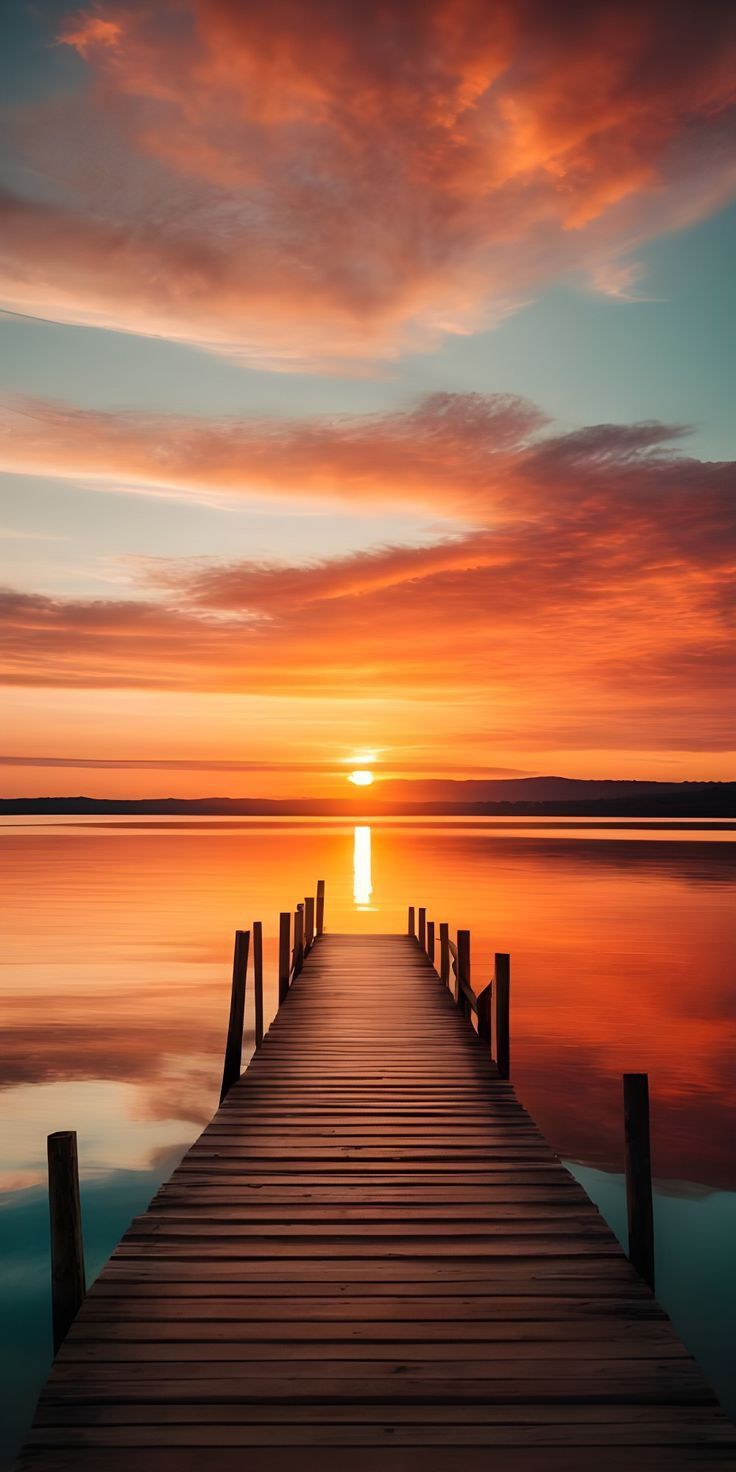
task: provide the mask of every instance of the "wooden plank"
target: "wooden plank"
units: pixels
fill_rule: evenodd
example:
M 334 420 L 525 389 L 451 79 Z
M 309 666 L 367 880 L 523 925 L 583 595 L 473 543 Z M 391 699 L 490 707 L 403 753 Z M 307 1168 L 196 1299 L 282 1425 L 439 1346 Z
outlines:
M 563 1424 L 559 1427 L 495 1426 L 491 1423 L 434 1423 L 428 1426 L 395 1424 L 366 1426 L 340 1424 L 338 1428 L 293 1426 L 286 1430 L 276 1417 L 270 1426 L 262 1421 L 257 1427 L 227 1422 L 185 1422 L 183 1426 L 121 1420 L 117 1423 L 86 1424 L 79 1421 L 52 1429 L 43 1425 L 33 1434 L 32 1445 L 49 1447 L 84 1445 L 102 1448 L 113 1447 L 146 1448 L 169 1447 L 191 1448 L 312 1446 L 341 1447 L 368 1446 L 382 1447 L 388 1444 L 413 1447 L 445 1445 L 460 1448 L 472 1446 L 491 1447 L 594 1447 L 603 1439 L 618 1447 L 683 1446 L 683 1435 L 678 1423 L 668 1436 L 662 1421 L 647 1429 L 637 1425 L 636 1432 L 618 1424 L 579 1428 Z M 706 1445 L 728 1447 L 728 1438 L 705 1435 Z
M 542 1334 L 544 1325 L 567 1325 L 571 1334 L 582 1325 L 589 1336 L 615 1333 L 623 1322 L 629 1335 L 634 1320 L 671 1334 L 671 1327 L 656 1302 L 619 1291 L 599 1292 L 597 1282 L 589 1282 L 590 1296 L 583 1296 L 580 1281 L 567 1292 L 523 1292 L 520 1284 L 499 1285 L 497 1291 L 473 1294 L 472 1285 L 448 1284 L 439 1292 L 431 1282 L 414 1285 L 416 1292 L 404 1294 L 403 1285 L 387 1283 L 383 1292 L 377 1283 L 322 1284 L 322 1291 L 309 1294 L 300 1286 L 273 1292 L 269 1283 L 162 1280 L 143 1288 L 126 1280 L 117 1284 L 117 1291 L 95 1298 L 86 1311 L 85 1322 L 125 1323 L 143 1317 L 151 1322 L 163 1320 L 230 1322 L 243 1326 L 270 1316 L 273 1321 L 391 1325 L 403 1324 L 408 1335 L 419 1322 L 471 1324 L 476 1322 L 505 1327 L 509 1337 L 522 1333 Z M 327 1297 L 334 1286 L 339 1291 L 336 1298 Z
M 477 1404 L 407 1405 L 389 1401 L 386 1405 L 361 1402 L 331 1406 L 329 1415 L 332 1427 L 369 1428 L 387 1423 L 399 1428 L 412 1428 L 420 1441 L 433 1428 L 497 1427 L 509 1437 L 538 1434 L 539 1440 L 568 1436 L 584 1445 L 586 1433 L 594 1436 L 600 1427 L 623 1444 L 641 1445 L 658 1436 L 682 1446 L 700 1440 L 733 1446 L 734 1430 L 724 1418 L 706 1415 L 697 1407 L 670 1408 L 664 1416 L 660 1407 L 640 1406 L 551 1405 L 545 1404 L 513 1408 Z M 203 1396 L 191 1402 L 174 1404 L 145 1402 L 103 1404 L 43 1399 L 38 1420 L 39 1425 L 75 1425 L 162 1424 L 266 1426 L 269 1440 L 275 1424 L 292 1427 L 296 1435 L 325 1422 L 325 1408 L 301 1404 L 280 1406 L 276 1424 L 273 1407 L 210 1399 Z
M 405 1405 L 442 1400 L 450 1404 L 583 1406 L 628 1405 L 713 1407 L 713 1397 L 686 1361 L 673 1360 L 655 1369 L 640 1361 L 628 1366 L 625 1361 L 567 1361 L 556 1372 L 549 1364 L 549 1355 L 507 1366 L 487 1359 L 479 1348 L 475 1358 L 446 1357 L 435 1361 L 415 1354 L 378 1362 L 363 1358 L 347 1359 L 337 1347 L 333 1355 L 283 1363 L 269 1354 L 256 1361 L 246 1361 L 224 1348 L 206 1359 L 197 1355 L 195 1346 L 157 1359 L 156 1346 L 150 1344 L 139 1358 L 104 1354 L 89 1345 L 87 1354 L 68 1359 L 66 1376 L 54 1372 L 48 1389 L 65 1402 L 82 1398 L 109 1403 L 128 1400 L 188 1400 L 203 1398 L 224 1402 L 237 1397 L 242 1403 L 298 1405 L 326 1401 L 328 1406 L 359 1401 L 369 1404 L 387 1399 Z
M 513 1282 L 514 1292 L 538 1292 L 540 1284 L 566 1287 L 572 1283 L 576 1290 L 603 1292 L 601 1284 L 610 1283 L 613 1292 L 637 1286 L 647 1292 L 621 1252 L 602 1260 L 574 1260 L 531 1253 L 514 1258 L 472 1264 L 424 1255 L 403 1262 L 384 1256 L 368 1260 L 348 1257 L 339 1264 L 329 1259 L 311 1265 L 307 1276 L 300 1258 L 280 1258 L 275 1264 L 241 1255 L 229 1261 L 209 1254 L 199 1259 L 168 1260 L 161 1253 L 114 1254 L 104 1270 L 104 1282 L 119 1279 L 164 1282 L 182 1281 L 260 1283 L 269 1293 L 278 1294 L 283 1283 L 285 1292 L 292 1293 L 295 1280 L 305 1294 L 323 1283 L 360 1284 L 362 1291 L 394 1292 L 397 1280 L 406 1292 L 412 1285 L 432 1283 L 432 1291 L 439 1291 L 438 1285 L 461 1284 L 463 1293 L 484 1282 L 498 1287 L 499 1291 Z
M 75 1431 L 65 1448 L 53 1442 L 46 1450 L 43 1445 L 27 1446 L 17 1464 L 17 1472 L 130 1472 L 133 1464 L 136 1472 L 204 1472 L 202 1447 L 192 1446 L 188 1440 L 175 1447 L 138 1447 L 132 1463 L 130 1448 L 118 1445 L 102 1448 L 82 1443 Z M 630 1450 L 608 1445 L 603 1431 L 592 1454 L 591 1446 L 527 1447 L 504 1443 L 503 1456 L 504 1472 L 591 1472 L 592 1458 L 597 1472 L 631 1472 L 632 1459 Z M 488 1472 L 488 1448 L 456 1447 L 397 1447 L 387 1439 L 380 1452 L 380 1472 L 484 1472 Z M 328 1460 L 324 1446 L 271 1446 L 250 1448 L 247 1459 L 248 1472 L 323 1472 L 330 1463 L 336 1470 L 345 1467 L 344 1451 L 339 1446 Z M 735 1468 L 731 1448 L 701 1444 L 689 1446 L 647 1446 L 646 1472 L 702 1472 L 703 1467 Z M 216 1457 L 217 1472 L 243 1472 L 243 1453 L 241 1447 L 218 1447 Z M 351 1447 L 349 1455 L 351 1472 L 377 1472 L 375 1448 Z

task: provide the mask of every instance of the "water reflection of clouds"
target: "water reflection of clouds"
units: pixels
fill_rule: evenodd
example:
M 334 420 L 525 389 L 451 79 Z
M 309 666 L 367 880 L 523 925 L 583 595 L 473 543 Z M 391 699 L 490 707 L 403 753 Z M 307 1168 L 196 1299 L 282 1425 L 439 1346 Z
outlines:
M 200 1007 L 192 1010 L 191 1015 L 170 1021 L 150 1006 L 142 1008 L 137 1022 L 118 1016 L 112 1003 L 105 1020 L 90 1020 L 89 1011 L 78 997 L 57 999 L 47 994 L 34 997 L 35 1007 L 22 1012 L 17 999 L 5 1018 L 0 1069 L 0 1089 L 75 1079 L 114 1079 L 139 1083 L 161 1079 L 163 1075 L 180 1080 L 195 1077 L 198 1090 L 211 1072 L 214 1078 L 221 1059 L 223 1029 L 220 1019 L 222 1004 L 218 995 L 215 1013 L 219 1026 L 202 1016 Z M 193 1109 L 191 1099 L 184 1117 L 197 1120 L 203 1118 L 201 1104 Z M 58 1002 L 56 1019 L 47 1020 L 53 1005 Z
M 5 1135 L 0 1183 L 0 1192 L 44 1182 L 46 1177 L 46 1135 L 59 1128 L 79 1126 L 80 1167 L 85 1174 L 124 1169 L 148 1169 L 153 1156 L 165 1146 L 171 1149 L 191 1134 L 191 1124 L 177 1119 L 146 1118 L 140 1111 L 139 1089 L 133 1084 L 103 1079 L 30 1085 L 6 1091 L 2 1099 L 2 1116 Z
M 736 1161 L 733 1148 L 733 1124 L 736 1107 L 736 1090 L 732 1070 L 733 1042 L 728 1036 L 702 1053 L 702 1069 L 698 1085 L 667 1066 L 667 1038 L 655 1053 L 645 1045 L 638 1054 L 627 1046 L 617 1049 L 587 1042 L 580 1032 L 566 1044 L 556 1029 L 552 1037 L 527 1036 L 514 1076 L 521 1098 L 556 1147 L 570 1158 L 604 1170 L 622 1170 L 624 1152 L 621 1073 L 629 1066 L 644 1068 L 650 1075 L 653 1171 L 658 1181 L 689 1181 L 689 1189 L 736 1189 Z
M 713 884 L 736 885 L 736 842 L 715 833 L 694 841 L 692 834 L 667 835 L 639 834 L 613 835 L 605 832 L 595 835 L 576 832 L 552 834 L 546 832 L 522 834 L 514 831 L 504 835 L 486 829 L 476 829 L 469 832 L 440 830 L 432 836 L 436 852 L 457 855 L 465 862 L 473 862 L 473 850 L 495 856 L 505 864 L 526 868 L 531 864 L 547 863 L 577 874 L 588 865 L 616 874 L 625 871 L 634 871 L 647 877 L 680 880 L 693 885 Z

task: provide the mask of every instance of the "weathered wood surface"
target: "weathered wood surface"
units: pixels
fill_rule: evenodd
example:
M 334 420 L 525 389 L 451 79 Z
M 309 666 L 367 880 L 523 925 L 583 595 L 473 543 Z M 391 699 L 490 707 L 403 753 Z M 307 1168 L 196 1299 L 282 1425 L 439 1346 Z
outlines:
M 491 1448 L 506 1472 L 624 1472 L 736 1466 L 735 1434 L 648 1288 L 638 1277 L 588 1198 L 555 1157 L 414 941 L 408 937 L 325 936 L 315 945 L 250 1067 L 144 1215 L 134 1222 L 90 1293 L 53 1367 L 20 1467 L 45 1472 L 325 1472 L 488 1472 Z
M 54 1351 L 58 1350 L 75 1318 L 84 1299 L 86 1289 L 78 1163 L 77 1137 L 75 1131 L 60 1131 L 49 1135 L 47 1142 L 49 1185 L 52 1324 Z

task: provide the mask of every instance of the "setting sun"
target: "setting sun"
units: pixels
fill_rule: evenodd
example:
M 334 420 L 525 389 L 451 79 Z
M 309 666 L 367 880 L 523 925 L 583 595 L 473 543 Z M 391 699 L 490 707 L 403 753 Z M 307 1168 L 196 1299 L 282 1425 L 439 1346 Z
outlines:
M 370 786 L 373 782 L 373 773 L 368 770 L 361 769 L 352 771 L 349 775 L 349 781 L 353 784 L 359 786 Z

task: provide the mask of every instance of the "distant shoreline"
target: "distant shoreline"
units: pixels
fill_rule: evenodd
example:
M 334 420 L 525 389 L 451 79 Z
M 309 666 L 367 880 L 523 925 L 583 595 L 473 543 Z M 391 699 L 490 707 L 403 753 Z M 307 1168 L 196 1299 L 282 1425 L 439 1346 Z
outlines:
M 569 797 L 461 800 L 450 798 L 417 802 L 397 797 L 372 797 L 325 799 L 198 798 L 105 799 L 81 797 L 0 798 L 0 816 L 126 816 L 313 817 L 353 818 L 368 821 L 372 817 L 587 817 L 676 819 L 681 818 L 736 818 L 736 783 L 686 783 L 678 785 L 627 784 L 629 790 L 605 795 Z

